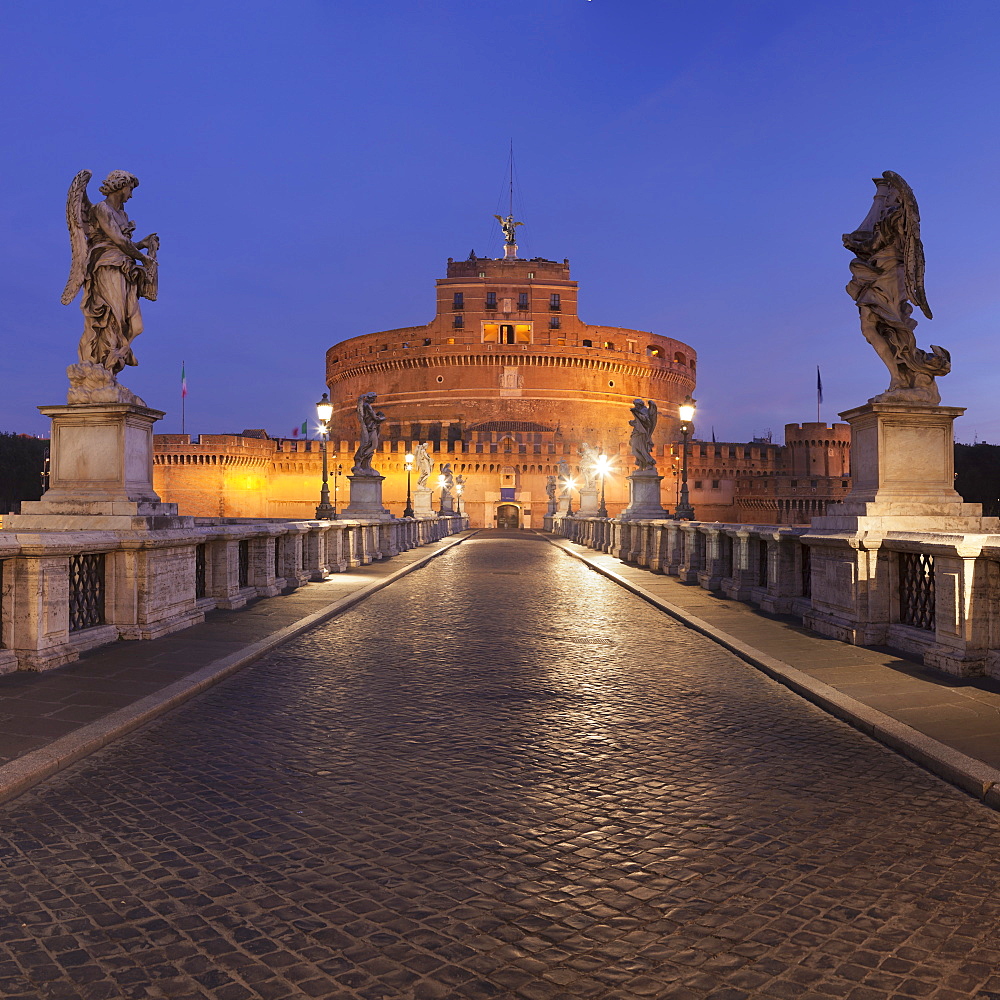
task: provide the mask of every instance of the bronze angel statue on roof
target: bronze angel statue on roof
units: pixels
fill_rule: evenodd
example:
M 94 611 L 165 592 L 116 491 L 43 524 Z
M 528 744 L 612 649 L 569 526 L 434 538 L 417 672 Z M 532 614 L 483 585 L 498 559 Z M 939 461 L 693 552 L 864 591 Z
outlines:
M 859 307 L 862 333 L 889 369 L 891 380 L 887 391 L 873 398 L 872 402 L 909 402 L 936 405 L 941 401 L 934 377 L 948 374 L 951 369 L 950 354 L 943 348 L 932 345 L 930 354 L 916 347 L 914 330 L 918 322 L 911 316 L 914 302 L 929 320 L 932 316 L 924 291 L 924 255 L 920 236 L 918 207 L 912 190 L 903 178 L 891 171 L 874 180 L 876 191 L 871 209 L 857 230 L 843 236 L 844 246 L 856 255 L 849 265 L 853 276 L 846 289 Z
M 507 245 L 514 245 L 516 242 L 516 228 L 525 224 L 519 221 L 515 221 L 512 214 L 505 218 L 499 214 L 494 216 L 500 224 L 505 236 L 505 241 Z
M 92 172 L 84 169 L 72 180 L 67 199 L 67 220 L 72 251 L 71 270 L 61 301 L 68 306 L 83 288 L 81 307 L 84 317 L 84 330 L 78 352 L 81 367 L 99 366 L 115 377 L 124 367 L 137 365 L 131 344 L 144 328 L 138 298 L 156 300 L 158 277 L 156 256 L 160 240 L 155 233 L 133 243 L 134 225 L 123 208 L 140 182 L 133 174 L 120 170 L 113 170 L 99 187 L 106 200 L 92 205 L 86 191 Z

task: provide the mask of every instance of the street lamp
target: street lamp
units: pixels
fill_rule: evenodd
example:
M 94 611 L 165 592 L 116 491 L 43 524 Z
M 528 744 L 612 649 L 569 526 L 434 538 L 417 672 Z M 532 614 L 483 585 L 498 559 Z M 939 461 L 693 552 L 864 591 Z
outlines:
M 605 494 L 605 482 L 611 468 L 611 461 L 607 455 L 602 454 L 598 456 L 596 463 L 596 470 L 601 479 L 601 489 L 600 504 L 596 515 L 601 518 L 608 518 L 608 512 L 606 507 Z
M 680 496 L 680 500 L 676 508 L 675 519 L 694 520 L 694 510 L 689 501 L 689 495 L 687 481 L 687 441 L 691 423 L 696 409 L 695 401 L 688 395 L 679 407 L 679 415 L 681 422 L 682 444 L 682 466 Z
M 339 463 L 334 467 L 334 488 L 333 511 L 331 518 L 333 520 L 339 519 L 337 514 L 338 498 L 338 489 L 339 485 L 338 480 L 339 475 L 343 474 L 343 465 Z
M 411 473 L 413 468 L 414 458 L 414 454 L 408 453 L 405 456 L 405 468 L 407 475 L 407 493 L 406 504 L 403 514 L 404 517 L 413 517 L 414 513 L 411 501 Z
M 443 475 L 438 475 L 437 484 L 441 491 L 439 510 L 439 516 L 445 516 L 444 501 L 445 493 L 447 481 Z
M 327 449 L 327 442 L 329 431 L 329 424 L 333 411 L 333 407 L 326 392 L 324 392 L 321 399 L 316 405 L 317 416 L 320 424 L 320 447 L 322 459 L 322 482 L 320 502 L 316 509 L 315 518 L 320 519 L 336 519 L 336 508 L 330 504 L 330 498 L 328 482 Z
M 572 489 L 576 486 L 574 479 L 571 477 L 564 477 L 563 480 L 564 488 L 567 495 L 567 505 L 566 516 L 573 516 L 572 503 Z
M 464 488 L 464 484 L 456 482 L 455 486 L 457 507 L 457 513 L 460 518 L 461 516 L 461 496 Z

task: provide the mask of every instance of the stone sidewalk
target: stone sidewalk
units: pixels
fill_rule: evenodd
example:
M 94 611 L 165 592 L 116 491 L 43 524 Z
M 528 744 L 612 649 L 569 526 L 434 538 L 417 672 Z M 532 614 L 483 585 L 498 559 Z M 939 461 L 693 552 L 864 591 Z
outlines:
M 211 611 L 204 623 L 156 640 L 118 643 L 93 650 L 69 665 L 42 673 L 20 672 L 0 676 L 0 802 L 12 798 L 38 782 L 194 696 L 286 640 L 339 613 L 424 564 L 476 532 L 466 531 L 404 552 L 391 559 L 369 564 L 272 598 L 259 599 L 240 611 Z
M 288 639 L 342 611 L 476 533 L 468 531 L 277 597 L 260 600 L 242 611 L 213 611 L 205 623 L 154 641 L 120 643 L 91 652 L 73 664 L 45 673 L 16 673 L 0 677 L 0 802 L 15 796 L 43 779 L 187 700 Z M 550 542 L 719 643 L 820 706 L 996 808 L 1000 808 L 1000 682 L 950 678 L 890 651 L 850 646 L 809 632 L 790 617 L 769 615 L 666 576 L 654 574 L 553 535 L 544 535 Z
M 1000 810 L 1000 682 L 985 678 L 954 678 L 886 649 L 853 646 L 815 634 L 790 616 L 772 615 L 668 576 L 625 564 L 611 556 L 569 541 L 561 536 L 546 534 L 546 538 L 563 550 L 716 641 L 819 706 L 994 807 Z

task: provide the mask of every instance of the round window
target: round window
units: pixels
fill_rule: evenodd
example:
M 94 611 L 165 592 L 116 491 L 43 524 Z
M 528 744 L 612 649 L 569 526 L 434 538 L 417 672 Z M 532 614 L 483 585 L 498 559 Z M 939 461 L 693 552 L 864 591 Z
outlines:
M 441 383 L 445 380 L 444 379 L 442 375 L 438 375 L 436 379 L 437 383 Z
M 615 386 L 615 382 L 613 380 L 609 380 L 608 384 L 610 388 Z

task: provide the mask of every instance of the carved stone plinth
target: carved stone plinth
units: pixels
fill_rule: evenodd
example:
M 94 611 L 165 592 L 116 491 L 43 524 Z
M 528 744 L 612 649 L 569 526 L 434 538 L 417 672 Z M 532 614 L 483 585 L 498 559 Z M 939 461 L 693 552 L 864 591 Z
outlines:
M 630 503 L 620 515 L 620 520 L 647 520 L 668 518 L 669 514 L 662 506 L 660 498 L 660 483 L 663 477 L 658 474 L 654 468 L 647 470 L 637 470 L 627 477 L 630 488 Z
M 433 516 L 437 513 L 433 510 L 433 490 L 426 487 L 417 487 L 413 494 L 413 509 L 415 517 L 426 517 Z
M 448 490 L 442 491 L 440 509 L 440 516 L 451 516 L 455 513 L 454 508 L 453 496 Z
M 853 644 L 891 645 L 923 657 L 924 662 L 956 674 L 975 672 L 973 657 L 940 622 L 946 620 L 945 609 L 961 606 L 963 572 L 960 556 L 945 553 L 941 536 L 951 536 L 960 549 L 963 538 L 1000 531 L 1000 519 L 983 517 L 980 504 L 966 504 L 954 489 L 953 452 L 953 420 L 964 412 L 963 408 L 874 401 L 841 414 L 852 426 L 852 492 L 840 503 L 829 505 L 825 516 L 812 518 L 809 534 L 802 537 L 810 552 L 811 607 L 802 620 L 808 628 Z M 906 626 L 900 596 L 901 552 L 928 553 L 934 557 L 934 579 L 942 614 L 933 630 Z M 935 534 L 934 553 L 928 552 L 927 532 Z
M 20 514 L 5 518 L 5 527 L 11 530 L 43 530 L 124 529 L 156 527 L 178 527 L 193 521 L 177 518 L 177 505 L 162 503 L 152 487 L 153 461 L 152 431 L 154 423 L 162 418 L 165 412 L 130 403 L 94 403 L 39 407 L 40 411 L 52 419 L 49 487 L 40 500 L 23 502 Z
M 341 518 L 349 519 L 390 520 L 393 515 L 382 505 L 382 484 L 385 477 L 377 474 L 373 476 L 365 475 L 349 475 L 350 504 L 341 511 Z
M 589 489 L 583 488 L 579 490 L 579 506 L 578 513 L 582 515 L 591 516 L 596 516 L 598 509 L 598 491 L 595 489 Z

